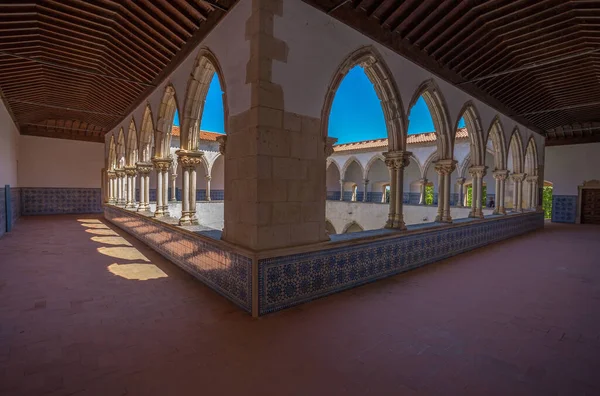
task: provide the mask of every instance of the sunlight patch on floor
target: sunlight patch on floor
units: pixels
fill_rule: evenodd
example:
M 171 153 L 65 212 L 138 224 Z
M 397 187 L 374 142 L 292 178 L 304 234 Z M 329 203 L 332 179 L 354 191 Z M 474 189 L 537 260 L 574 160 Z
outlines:
M 82 223 L 79 225 L 93 229 L 109 229 L 109 227 L 104 224 L 100 223 L 99 224 L 93 223 Z
M 118 236 L 118 234 L 114 231 L 110 229 L 86 229 L 85 231 L 89 233 L 99 235 L 103 235 Z
M 108 266 L 108 270 L 113 274 L 129 280 L 148 280 L 168 277 L 169 276 L 154 264 L 142 264 L 138 263 L 126 264 L 120 264 L 114 263 Z
M 87 223 L 102 224 L 102 222 L 100 220 L 96 219 L 79 219 L 77 220 L 78 222 Z
M 95 236 L 91 238 L 91 239 L 96 242 L 111 245 L 119 245 L 132 246 L 130 243 L 123 238 L 119 236 Z
M 149 262 L 150 260 L 143 255 L 140 251 L 133 247 L 100 247 L 96 250 L 102 254 L 116 258 L 128 260 L 139 260 Z

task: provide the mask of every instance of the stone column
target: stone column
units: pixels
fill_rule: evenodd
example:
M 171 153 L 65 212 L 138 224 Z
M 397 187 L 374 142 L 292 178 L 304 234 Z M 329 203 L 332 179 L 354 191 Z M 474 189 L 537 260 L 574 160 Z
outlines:
M 171 194 L 170 201 L 175 202 L 177 201 L 176 194 L 176 180 L 177 174 L 173 173 L 171 176 Z
M 115 171 L 117 178 L 117 188 L 116 205 L 119 206 L 125 206 L 126 202 L 125 203 L 125 198 L 123 193 L 124 185 L 124 181 L 125 173 L 123 169 L 116 169 Z
M 343 201 L 344 199 L 344 180 L 342 179 L 340 179 L 340 199 L 338 200 Z
M 205 177 L 206 181 L 206 198 L 205 196 L 206 201 L 211 201 L 211 181 L 212 177 L 210 175 L 206 175 Z
M 472 189 L 473 193 L 472 202 L 472 211 L 469 216 L 475 218 L 483 218 L 482 205 L 483 183 L 483 178 L 486 174 L 487 166 L 472 166 L 469 168 L 469 172 L 473 178 L 473 185 Z
M 367 190 L 369 181 L 370 180 L 366 179 L 364 181 L 364 187 L 363 200 L 361 201 L 366 202 L 367 202 Z
M 179 225 L 197 225 L 199 222 L 196 216 L 196 167 L 201 164 L 202 158 L 204 154 L 202 151 L 198 151 L 178 150 L 176 153 L 178 157 L 178 161 L 183 171 L 182 209 L 182 215 L 179 221 Z
M 140 176 L 140 202 L 138 206 L 138 211 L 149 211 L 150 208 L 149 203 L 149 175 L 153 167 L 151 163 L 138 162 L 136 165 L 138 173 Z
M 135 209 L 135 199 L 134 195 L 135 193 L 135 189 L 134 178 L 137 173 L 136 167 L 133 166 L 129 167 L 125 167 L 125 173 L 127 177 L 127 193 L 126 204 L 125 208 L 130 209 Z
M 108 186 L 108 199 L 107 203 L 110 204 L 114 205 L 116 203 L 115 194 L 115 184 L 116 176 L 115 172 L 111 170 L 107 172 Z
M 464 185 L 466 181 L 466 179 L 464 178 L 458 178 L 457 181 L 458 186 L 459 184 L 459 189 L 457 206 L 459 207 L 463 207 L 464 205 Z
M 419 204 L 421 205 L 425 205 L 426 201 L 426 186 L 428 182 L 429 181 L 425 178 L 419 180 L 420 195 Z
M 157 199 L 157 204 L 154 216 L 159 217 L 169 216 L 168 205 L 168 173 L 172 160 L 168 158 L 153 158 L 152 161 L 157 173 L 157 189 L 156 193 Z
M 538 177 L 536 176 L 527 176 L 526 180 L 529 184 L 528 210 L 529 209 L 535 211 L 537 208 L 536 200 L 537 190 L 537 181 Z
M 505 183 L 508 176 L 508 170 L 497 170 L 493 172 L 493 176 L 496 182 L 496 197 L 495 204 L 496 202 L 495 208 L 493 214 L 501 214 L 506 215 L 505 202 Z
M 456 161 L 451 159 L 445 159 L 443 160 L 438 160 L 435 164 L 435 169 L 438 174 L 438 214 L 436 218 L 436 222 L 452 223 L 452 218 L 450 212 L 449 198 L 450 190 L 450 177 L 456 166 Z
M 511 177 L 514 183 L 513 200 L 514 200 L 513 205 L 513 212 L 522 212 L 522 183 L 526 176 L 527 175 L 520 173 L 522 174 L 512 174 Z
M 403 219 L 403 176 L 404 169 L 409 163 L 409 158 L 412 153 L 407 151 L 392 151 L 384 153 L 385 158 L 385 162 L 389 169 L 390 173 L 390 208 L 387 222 L 385 227 L 394 229 L 405 230 L 406 226 Z

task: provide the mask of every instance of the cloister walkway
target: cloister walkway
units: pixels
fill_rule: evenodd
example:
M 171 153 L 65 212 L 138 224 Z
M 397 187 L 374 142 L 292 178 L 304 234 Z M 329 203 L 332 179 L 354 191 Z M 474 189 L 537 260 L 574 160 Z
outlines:
M 414 271 L 255 320 L 139 242 L 95 216 L 22 217 L 13 232 L 0 239 L 0 395 L 200 395 L 227 394 L 305 395 L 514 394 L 600 394 L 600 281 L 600 227 L 548 225 L 546 229 L 471 252 Z

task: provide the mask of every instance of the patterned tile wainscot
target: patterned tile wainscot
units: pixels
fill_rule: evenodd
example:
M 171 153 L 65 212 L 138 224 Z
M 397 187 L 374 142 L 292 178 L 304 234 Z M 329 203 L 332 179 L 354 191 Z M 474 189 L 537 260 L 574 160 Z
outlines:
M 433 230 L 424 233 L 404 235 L 384 240 L 359 242 L 353 245 L 294 255 L 259 260 L 258 266 L 259 311 L 261 315 L 282 309 L 409 270 L 504 239 L 518 235 L 544 227 L 543 213 L 529 213 L 466 223 L 437 231 Z
M 104 209 L 104 217 L 109 221 L 128 232 L 195 277 L 248 312 L 252 312 L 252 259 L 233 251 L 225 250 L 221 243 L 194 234 L 188 231 L 168 225 L 157 220 L 107 205 Z
M 75 214 L 80 213 L 102 213 L 101 198 L 101 190 L 96 188 L 21 188 L 21 215 L 28 215 L 65 214 L 71 213 Z
M 21 214 L 21 189 L 19 188 L 11 188 L 11 206 L 12 216 L 11 221 L 12 219 L 12 226 L 14 226 L 17 220 L 20 218 Z
M 3 185 L 1 188 L 0 186 L 0 236 L 4 235 L 6 232 L 6 200 L 5 193 L 6 189 Z
M 552 222 L 571 223 L 576 223 L 576 218 L 577 202 L 578 196 L 576 195 L 554 195 L 552 205 Z

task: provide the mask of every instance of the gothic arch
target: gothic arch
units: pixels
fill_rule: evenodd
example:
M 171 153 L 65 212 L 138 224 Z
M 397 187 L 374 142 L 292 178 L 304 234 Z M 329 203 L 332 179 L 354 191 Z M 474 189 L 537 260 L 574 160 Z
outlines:
M 359 167 L 361 171 L 361 174 L 364 176 L 365 172 L 364 168 L 360 162 L 355 156 L 351 156 L 345 163 L 340 172 L 341 179 L 345 179 L 346 175 L 346 172 L 349 166 L 354 162 L 356 162 Z
M 348 233 L 351 232 L 357 232 L 364 231 L 364 229 L 360 224 L 355 221 L 351 221 L 351 222 L 347 224 L 344 226 L 342 234 Z
M 522 139 L 519 129 L 515 128 L 512 134 L 509 145 L 509 153 L 512 154 L 512 164 L 513 168 L 511 172 L 519 174 L 523 172 L 524 151 Z M 507 155 L 507 164 L 508 162 L 508 153 Z
M 109 145 L 108 158 L 107 169 L 109 170 L 113 170 L 117 167 L 116 150 L 116 146 L 115 142 L 114 135 L 110 135 Z
M 334 160 L 330 158 L 328 158 L 326 165 L 326 170 L 333 164 L 337 169 L 341 177 L 341 169 L 338 163 Z
M 154 125 L 152 113 L 151 108 L 149 104 L 147 104 L 143 114 L 141 127 L 139 137 L 139 142 L 138 147 L 140 150 L 140 162 L 149 162 L 151 159 L 154 142 Z
M 439 159 L 439 156 L 437 152 L 438 151 L 434 152 L 428 157 L 423 165 L 422 170 L 421 177 L 426 179 L 429 168 L 429 166 L 433 163 Z
M 385 165 L 385 158 L 382 154 L 378 153 L 372 157 L 364 168 L 363 179 L 368 179 L 368 175 L 371 167 L 377 160 L 381 160 Z
M 127 136 L 126 153 L 126 160 L 127 166 L 135 166 L 138 159 L 138 145 L 137 130 L 133 116 L 130 122 Z
M 203 113 L 204 105 L 211 81 L 216 72 L 222 92 L 223 107 L 224 113 L 224 124 L 225 132 L 228 133 L 228 122 L 229 114 L 228 109 L 227 92 L 224 75 L 221 67 L 214 53 L 207 48 L 202 48 L 198 54 L 187 85 L 185 101 L 181 118 L 181 148 L 187 150 L 199 150 L 199 139 L 201 120 Z
M 125 145 L 124 132 L 122 126 L 119 130 L 116 145 L 116 167 L 119 168 L 123 168 L 125 165 Z
M 327 231 L 329 235 L 337 234 L 335 227 L 334 227 L 332 222 L 330 220 L 326 219 L 325 224 L 326 231 Z
M 391 72 L 376 49 L 371 46 L 364 46 L 351 53 L 340 65 L 335 72 L 327 90 L 321 116 L 321 130 L 323 138 L 327 138 L 328 132 L 329 117 L 335 95 L 342 81 L 349 71 L 356 66 L 361 66 L 371 82 L 380 101 L 385 119 L 388 138 L 388 147 L 389 151 L 405 150 L 406 144 L 406 128 L 407 124 L 399 91 Z
M 475 106 L 471 101 L 467 101 L 459 113 L 454 128 L 455 132 L 458 128 L 459 119 L 464 118 L 466 129 L 467 129 L 470 143 L 470 149 L 469 153 L 472 159 L 472 164 L 476 166 L 485 165 L 485 157 L 484 140 L 479 114 Z M 454 148 L 454 143 L 455 133 L 452 142 L 452 148 Z
M 497 115 L 492 122 L 489 129 L 486 142 L 491 139 L 493 149 L 494 153 L 494 158 L 495 166 L 496 170 L 506 170 L 506 164 L 507 152 L 502 123 Z M 487 148 L 487 142 L 486 145 Z
M 437 149 L 440 159 L 452 159 L 453 150 L 452 145 L 453 140 L 451 136 L 450 124 L 448 114 L 447 106 L 441 91 L 433 79 L 431 79 L 422 83 L 418 88 L 412 98 L 408 108 L 409 112 L 421 96 L 423 97 L 430 113 L 434 125 L 437 141 Z
M 532 176 L 537 175 L 538 161 L 538 157 L 537 148 L 533 137 L 530 137 L 526 148 L 524 162 L 524 171 L 528 176 Z
M 174 86 L 170 84 L 166 86 L 159 108 L 159 111 L 154 140 L 155 146 L 154 156 L 157 158 L 168 158 L 170 151 L 171 134 L 175 113 L 178 108 L 178 103 Z

